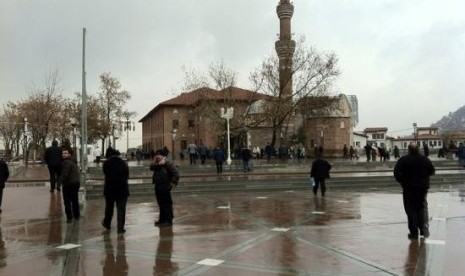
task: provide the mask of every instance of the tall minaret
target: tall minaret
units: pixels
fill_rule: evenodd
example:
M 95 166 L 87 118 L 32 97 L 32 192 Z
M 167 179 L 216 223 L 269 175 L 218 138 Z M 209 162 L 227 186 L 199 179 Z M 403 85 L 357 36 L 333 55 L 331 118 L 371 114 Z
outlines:
M 277 54 L 279 58 L 279 72 L 280 84 L 281 96 L 284 98 L 288 98 L 292 96 L 292 70 L 293 65 L 292 60 L 295 49 L 295 41 L 291 37 L 291 19 L 293 15 L 294 10 L 294 6 L 287 0 L 281 0 L 276 9 L 278 16 L 280 20 L 280 29 L 279 40 L 275 42 L 275 47 Z

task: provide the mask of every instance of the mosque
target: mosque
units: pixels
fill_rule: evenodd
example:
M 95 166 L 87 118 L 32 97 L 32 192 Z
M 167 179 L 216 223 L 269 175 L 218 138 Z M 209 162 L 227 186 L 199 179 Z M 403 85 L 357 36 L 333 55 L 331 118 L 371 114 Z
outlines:
M 307 156 L 312 156 L 314 146 L 323 146 L 325 156 L 330 157 L 341 156 L 344 145 L 353 145 L 353 131 L 358 121 L 358 106 L 356 96 L 342 94 L 331 97 L 331 105 L 304 113 L 294 112 L 286 117 L 286 124 L 277 132 L 272 127 L 271 122 L 259 120 L 261 114 L 267 101 L 273 101 L 273 96 L 263 94 L 236 87 L 230 87 L 220 90 L 204 87 L 191 91 L 182 93 L 178 96 L 160 103 L 139 120 L 142 125 L 142 148 L 147 151 L 154 150 L 166 146 L 175 158 L 186 149 L 189 144 L 193 143 L 198 145 L 203 144 L 209 148 L 220 147 L 225 148 L 227 141 L 226 127 L 230 127 L 230 138 L 231 150 L 244 147 L 255 148 L 263 148 L 269 143 L 273 143 L 275 148 L 282 147 L 295 147 L 304 148 Z M 279 71 L 281 98 L 292 98 L 293 90 L 292 75 L 293 65 L 293 57 L 296 45 L 291 34 L 291 20 L 294 10 L 293 4 L 288 0 L 280 0 L 276 9 L 280 24 L 280 31 L 279 38 L 275 43 L 275 47 L 279 60 Z M 226 110 L 229 106 L 234 108 L 230 124 L 226 125 L 222 110 L 222 106 Z

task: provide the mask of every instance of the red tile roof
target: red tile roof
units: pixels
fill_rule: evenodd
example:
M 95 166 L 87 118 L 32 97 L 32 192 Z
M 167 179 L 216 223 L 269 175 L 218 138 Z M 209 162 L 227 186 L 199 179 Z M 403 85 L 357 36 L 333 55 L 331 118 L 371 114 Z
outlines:
M 372 128 L 365 128 L 364 131 L 365 133 L 370 132 L 368 133 L 377 132 L 382 132 L 382 131 L 386 132 L 388 129 L 389 128 L 381 127 L 374 127 Z
M 153 113 L 158 109 L 164 106 L 189 106 L 197 104 L 199 101 L 208 99 L 211 100 L 215 100 L 219 101 L 231 99 L 241 101 L 250 101 L 250 102 L 262 99 L 267 99 L 271 97 L 271 96 L 235 87 L 231 87 L 220 90 L 216 90 L 211 88 L 205 87 L 200 88 L 189 92 L 184 92 L 177 96 L 173 98 L 160 103 L 144 116 L 144 117 L 138 121 L 142 122 Z

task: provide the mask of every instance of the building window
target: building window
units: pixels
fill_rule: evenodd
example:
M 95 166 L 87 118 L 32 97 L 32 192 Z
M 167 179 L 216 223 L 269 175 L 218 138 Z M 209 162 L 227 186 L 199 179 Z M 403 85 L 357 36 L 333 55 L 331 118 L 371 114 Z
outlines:
M 179 127 L 179 120 L 176 119 L 172 121 L 172 129 L 178 129 Z
M 375 140 L 384 140 L 384 133 L 376 133 L 372 134 L 372 139 Z
M 194 120 L 188 120 L 188 126 L 189 128 L 193 128 L 194 126 Z
M 345 126 L 344 121 L 341 121 L 340 126 L 341 129 L 345 128 Z

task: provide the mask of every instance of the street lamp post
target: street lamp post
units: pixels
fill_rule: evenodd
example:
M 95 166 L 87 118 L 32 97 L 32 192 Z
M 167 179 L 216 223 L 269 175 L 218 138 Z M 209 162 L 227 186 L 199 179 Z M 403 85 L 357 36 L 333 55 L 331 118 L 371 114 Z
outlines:
M 172 140 L 172 159 L 174 162 L 175 158 L 175 148 L 174 150 L 175 145 L 175 141 L 177 129 L 172 129 L 172 131 L 170 132 Z
M 123 122 L 124 124 L 124 130 L 126 130 L 127 135 L 126 144 L 127 148 L 126 149 L 126 154 L 129 154 L 129 132 L 130 130 L 135 131 L 135 123 L 131 121 L 127 120 Z
M 77 154 L 77 150 L 76 139 L 77 132 L 76 128 L 77 124 L 75 120 L 73 119 L 72 118 L 71 125 L 73 128 L 73 132 L 72 136 L 73 142 L 73 148 L 74 154 Z
M 418 134 L 417 123 L 413 123 L 414 135 L 414 141 L 417 146 L 418 144 L 418 140 L 417 142 L 418 136 Z
M 24 156 L 24 160 L 26 167 L 28 163 L 27 153 L 27 140 L 28 124 L 28 120 L 26 116 L 24 119 L 24 153 L 23 151 Z
M 230 139 L 230 135 L 229 120 L 232 119 L 234 110 L 234 108 L 232 107 L 227 108 L 226 111 L 222 106 L 221 108 L 221 118 L 226 119 L 227 125 L 227 159 L 226 161 L 227 165 L 231 165 L 232 161 L 231 158 Z

